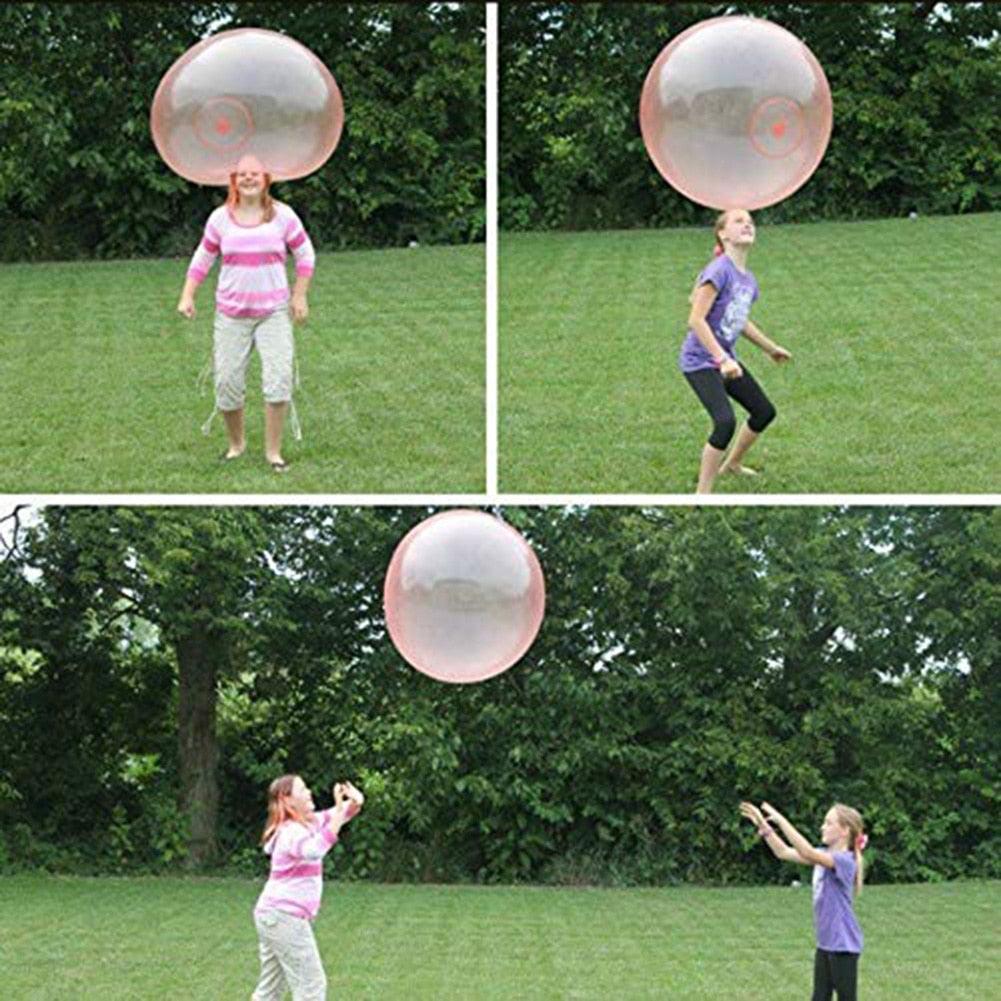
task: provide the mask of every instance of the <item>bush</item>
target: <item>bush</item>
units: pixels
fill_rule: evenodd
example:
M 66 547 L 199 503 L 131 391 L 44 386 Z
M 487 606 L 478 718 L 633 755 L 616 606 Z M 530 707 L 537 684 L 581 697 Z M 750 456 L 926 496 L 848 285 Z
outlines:
M 465 243 L 484 239 L 484 8 L 474 3 L 461 5 L 208 3 L 182 4 L 160 2 L 140 5 L 8 4 L 0 7 L 0 125 L 5 138 L 0 175 L 0 261 L 78 257 L 189 256 L 197 242 L 206 216 L 220 199 L 220 190 L 195 186 L 174 175 L 160 159 L 149 135 L 149 107 L 159 79 L 179 56 L 209 32 L 244 26 L 266 27 L 305 41 L 333 71 L 345 96 L 346 122 L 341 144 L 329 166 L 288 187 L 288 198 L 304 219 L 318 248 L 404 246 L 415 237 L 422 243 Z
M 764 223 L 905 216 L 910 212 L 945 214 L 994 210 L 1001 195 L 1001 121 L 994 112 L 997 79 L 1001 76 L 1001 10 L 996 5 L 739 3 L 728 5 L 726 12 L 769 18 L 803 39 L 826 70 L 834 101 L 834 130 L 825 158 L 813 179 L 790 198 L 760 213 Z M 707 4 L 502 4 L 500 36 L 501 112 L 499 212 L 501 228 L 513 230 L 687 226 L 707 220 L 709 213 L 680 196 L 661 179 L 646 154 L 638 123 L 638 103 L 646 73 L 666 41 L 691 25 L 721 13 L 719 5 Z

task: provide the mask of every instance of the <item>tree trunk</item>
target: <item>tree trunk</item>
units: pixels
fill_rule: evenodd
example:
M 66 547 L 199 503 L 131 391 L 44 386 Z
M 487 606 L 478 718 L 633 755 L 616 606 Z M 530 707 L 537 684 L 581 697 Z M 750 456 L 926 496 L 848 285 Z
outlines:
M 179 673 L 178 715 L 181 792 L 181 808 L 189 820 L 188 869 L 200 869 L 214 861 L 217 851 L 217 832 L 219 797 L 217 769 L 218 751 L 215 727 L 220 645 L 203 626 L 198 625 L 175 641 Z

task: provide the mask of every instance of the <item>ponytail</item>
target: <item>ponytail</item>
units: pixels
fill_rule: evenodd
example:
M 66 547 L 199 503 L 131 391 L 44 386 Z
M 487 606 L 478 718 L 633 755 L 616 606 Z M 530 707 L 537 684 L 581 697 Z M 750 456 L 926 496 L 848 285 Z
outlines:
M 718 215 L 714 225 L 714 236 L 713 259 L 717 258 L 725 253 L 725 249 L 720 238 L 720 232 L 725 225 L 730 210 L 725 210 Z M 688 298 L 689 306 L 694 302 L 695 294 L 699 286 L 699 276 L 700 272 L 695 278 L 692 289 Z
M 856 865 L 854 885 L 854 895 L 858 896 L 862 891 L 864 880 L 864 865 L 863 852 L 867 844 L 868 839 L 865 833 L 861 814 L 856 810 L 843 804 L 835 804 L 834 809 L 838 817 L 839 822 L 849 831 L 849 848 L 854 854 Z

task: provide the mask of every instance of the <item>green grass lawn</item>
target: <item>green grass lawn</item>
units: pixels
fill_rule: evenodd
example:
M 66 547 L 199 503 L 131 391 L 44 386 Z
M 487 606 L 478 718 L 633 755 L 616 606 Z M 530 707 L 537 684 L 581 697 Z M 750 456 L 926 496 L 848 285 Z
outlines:
M 263 414 L 259 359 L 254 355 L 248 377 L 248 451 L 237 463 L 220 463 L 226 437 L 219 416 L 207 438 L 199 429 L 213 409 L 211 390 L 199 397 L 195 381 L 210 355 L 216 270 L 198 293 L 196 318 L 189 322 L 174 313 L 187 260 L 0 265 L 4 349 L 0 365 L 0 492 L 91 493 L 419 493 L 482 492 L 485 488 L 485 347 L 483 246 L 347 252 L 321 255 L 310 295 L 311 320 L 296 335 L 302 387 L 295 397 L 305 439 L 294 443 L 287 429 L 285 457 L 293 465 L 286 476 L 275 475 L 263 461 Z
M 762 290 L 751 316 L 770 337 L 793 352 L 793 363 L 778 367 L 747 341 L 737 349 L 776 404 L 778 418 L 747 458 L 761 477 L 721 480 L 718 489 L 727 493 L 993 493 L 1001 490 L 1001 456 L 993 445 L 1001 413 L 1001 286 L 997 264 L 1001 213 L 957 217 L 760 227 L 749 262 Z M 500 242 L 499 487 L 507 493 L 689 493 L 695 486 L 699 456 L 711 422 L 676 366 L 694 278 L 711 254 L 712 233 L 707 229 L 550 234 L 503 234 Z
M 329 978 L 329 996 L 374 1001 L 646 1001 L 800 1001 L 809 996 L 813 945 L 809 888 L 627 890 L 397 886 L 328 883 L 316 933 Z M 250 915 L 260 885 L 246 880 L 96 879 L 19 876 L 0 879 L 0 956 L 4 998 L 13 1001 L 223 1001 L 248 999 L 257 975 L 256 940 Z M 932 885 L 867 887 L 857 906 L 868 944 L 860 968 L 861 996 L 869 1001 L 933 998 L 943 1001 L 983 1001 L 997 992 L 997 944 L 1001 936 L 1001 883 L 977 882 Z

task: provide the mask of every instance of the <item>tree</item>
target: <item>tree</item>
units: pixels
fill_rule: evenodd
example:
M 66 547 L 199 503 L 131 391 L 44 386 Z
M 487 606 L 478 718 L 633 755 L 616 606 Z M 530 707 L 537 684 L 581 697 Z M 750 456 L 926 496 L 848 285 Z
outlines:
M 33 587 L 16 576 L 10 584 L 21 589 L 25 610 L 19 629 L 20 642 L 43 658 L 54 683 L 43 688 L 56 702 L 47 708 L 71 739 L 84 730 L 94 738 L 120 733 L 120 727 L 99 725 L 123 698 L 108 698 L 124 684 L 115 667 L 115 646 L 123 639 L 113 626 L 128 629 L 130 620 L 142 619 L 156 626 L 175 654 L 177 674 L 177 747 L 181 806 L 188 820 L 188 865 L 201 868 L 215 859 L 218 813 L 218 753 L 215 728 L 218 680 L 233 667 L 249 619 L 245 603 L 257 599 L 266 579 L 260 512 L 245 508 L 175 509 L 53 508 L 28 536 L 18 554 L 22 565 L 40 576 Z M 69 754 L 53 756 L 56 762 L 73 761 Z M 81 717 L 71 724 L 69 714 Z
M 992 4 L 638 3 L 523 3 L 502 5 L 499 54 L 501 101 L 500 222 L 504 229 L 610 228 L 687 225 L 706 220 L 705 212 L 672 190 L 659 176 L 646 154 L 638 124 L 638 103 L 645 77 L 660 50 L 682 30 L 711 17 L 734 14 L 767 18 L 802 38 L 824 67 L 832 92 L 835 128 L 818 173 L 793 197 L 761 211 L 762 222 L 902 216 L 913 210 L 933 214 L 993 210 L 1001 191 L 1001 126 L 989 107 L 1001 66 L 1001 9 Z
M 0 260 L 189 255 L 208 213 L 219 203 L 219 190 L 186 183 L 160 160 L 149 133 L 149 108 L 159 80 L 175 60 L 208 35 L 231 27 L 254 26 L 286 33 L 308 45 L 332 69 L 346 100 L 346 121 L 342 141 L 331 163 L 288 190 L 278 184 L 276 194 L 291 198 L 320 250 L 354 246 L 404 246 L 414 238 L 423 243 L 465 243 L 482 239 L 485 225 L 484 8 L 480 4 L 317 3 L 157 3 L 140 4 L 7 4 L 0 7 L 0 235 Z
M 515 668 L 484 684 L 440 685 L 407 666 L 386 636 L 382 607 L 383 576 L 397 542 L 433 508 L 303 508 L 45 508 L 4 539 L 15 538 L 0 565 L 0 717 L 6 733 L 0 772 L 0 860 L 56 868 L 73 865 L 72 847 L 86 829 L 91 867 L 170 862 L 174 842 L 154 840 L 168 791 L 184 802 L 189 818 L 188 862 L 205 863 L 217 842 L 226 864 L 259 869 L 254 840 L 269 779 L 285 771 L 304 772 L 316 788 L 350 775 L 370 794 L 365 821 L 338 845 L 338 872 L 363 878 L 632 883 L 731 882 L 776 878 L 767 858 L 748 855 L 753 834 L 742 828 L 735 807 L 741 798 L 771 798 L 800 823 L 815 823 L 835 799 L 860 805 L 874 839 L 870 874 L 887 881 L 997 874 L 1000 855 L 996 829 L 998 738 L 999 515 L 993 508 L 751 508 L 507 507 L 497 512 L 524 534 L 539 555 L 547 580 L 547 616 L 533 646 Z M 31 796 L 41 771 L 59 792 L 27 819 L 17 805 Z

